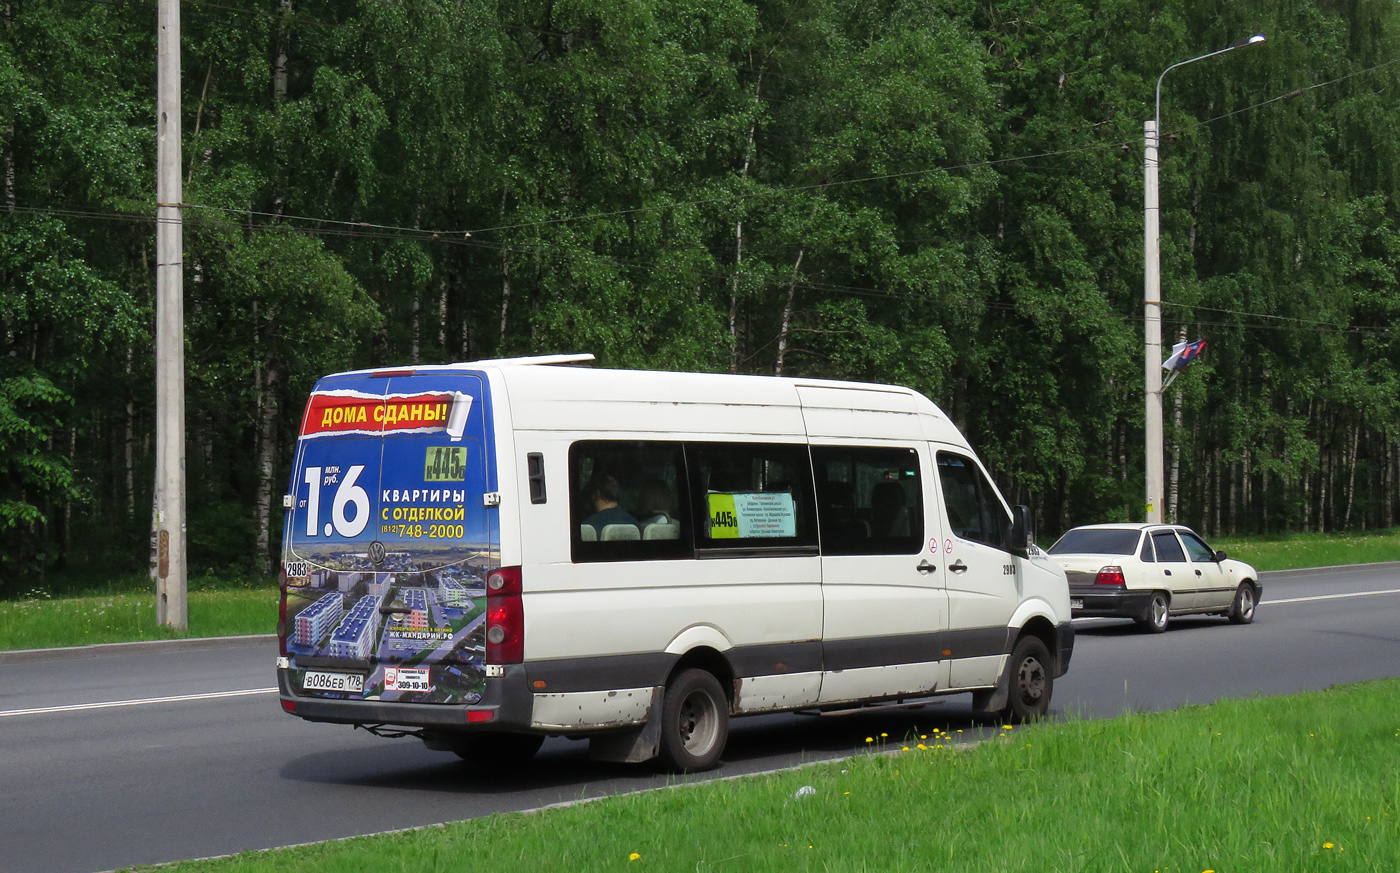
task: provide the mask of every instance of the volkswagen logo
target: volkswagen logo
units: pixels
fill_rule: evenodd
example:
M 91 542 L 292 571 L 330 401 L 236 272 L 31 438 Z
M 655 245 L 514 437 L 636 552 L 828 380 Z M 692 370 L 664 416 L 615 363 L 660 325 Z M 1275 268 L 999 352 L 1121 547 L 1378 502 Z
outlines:
M 373 565 L 378 566 L 384 563 L 386 555 L 386 551 L 382 542 L 376 540 L 370 543 L 368 550 L 368 556 L 369 560 Z

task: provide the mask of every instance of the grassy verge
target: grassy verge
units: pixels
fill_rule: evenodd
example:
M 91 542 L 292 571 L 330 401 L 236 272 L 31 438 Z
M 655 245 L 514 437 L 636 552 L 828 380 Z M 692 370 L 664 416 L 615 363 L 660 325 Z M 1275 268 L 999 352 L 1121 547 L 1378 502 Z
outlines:
M 32 592 L 22 600 L 0 602 L 0 650 L 43 648 L 145 640 L 238 635 L 274 632 L 277 619 L 277 589 L 269 586 L 246 587 L 214 584 L 203 586 L 193 582 L 187 595 L 189 630 L 180 632 L 155 624 L 155 596 L 143 587 L 119 589 L 114 586 L 106 592 L 53 598 L 42 591 Z
M 1378 871 L 1400 867 L 1400 680 L 1384 680 L 1289 697 L 1235 701 L 1113 720 L 1029 726 L 969 750 L 955 750 L 938 736 L 907 739 L 910 750 L 893 756 L 874 755 L 777 774 L 622 797 L 529 815 L 507 814 L 404 833 L 173 865 L 170 869 L 192 873 L 333 873 L 365 870 L 660 871 L 934 871 L 1187 873 L 1249 871 Z
M 1251 537 L 1247 539 L 1228 539 L 1210 540 L 1213 547 L 1226 551 L 1230 557 L 1245 561 L 1261 571 L 1291 569 L 1392 561 L 1400 561 L 1400 530 L 1383 530 L 1358 533 L 1303 533 Z

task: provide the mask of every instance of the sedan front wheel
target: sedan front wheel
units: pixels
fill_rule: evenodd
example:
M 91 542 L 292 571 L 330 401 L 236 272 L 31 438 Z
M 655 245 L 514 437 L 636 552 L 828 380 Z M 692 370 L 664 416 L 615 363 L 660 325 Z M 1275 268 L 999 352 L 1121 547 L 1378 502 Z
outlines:
M 1228 614 L 1229 621 L 1234 624 L 1247 624 L 1253 621 L 1257 602 L 1256 593 L 1252 585 L 1243 581 L 1237 589 Z

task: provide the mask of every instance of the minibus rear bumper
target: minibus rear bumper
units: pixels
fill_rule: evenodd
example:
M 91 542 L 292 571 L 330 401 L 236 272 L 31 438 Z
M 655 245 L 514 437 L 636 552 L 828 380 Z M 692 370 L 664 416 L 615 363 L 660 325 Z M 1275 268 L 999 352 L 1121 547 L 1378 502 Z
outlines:
M 277 669 L 279 695 L 283 710 L 309 721 L 344 724 L 392 726 L 410 728 L 444 728 L 491 731 L 529 731 L 532 718 L 533 698 L 527 687 L 524 667 L 519 664 L 503 667 L 504 675 L 486 679 L 481 701 L 473 705 L 456 705 L 425 703 L 409 703 L 320 697 L 295 693 L 288 680 L 288 669 Z

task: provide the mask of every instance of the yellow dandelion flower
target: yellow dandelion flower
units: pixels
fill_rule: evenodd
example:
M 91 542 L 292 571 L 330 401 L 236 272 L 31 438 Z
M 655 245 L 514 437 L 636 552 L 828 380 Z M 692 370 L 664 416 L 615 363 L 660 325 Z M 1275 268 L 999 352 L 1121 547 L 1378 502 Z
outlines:
M 873 742 L 873 737 L 866 737 L 865 742 L 869 743 Z
M 1323 849 L 1330 849 L 1334 848 L 1334 844 L 1331 842 L 1323 842 Z
M 628 860 L 633 861 L 639 860 L 641 856 L 639 853 L 634 852 L 629 855 Z
M 883 732 L 879 735 L 883 738 L 888 736 L 888 734 L 884 732 Z
M 922 743 L 917 744 L 917 749 L 922 750 L 926 750 L 926 745 Z

